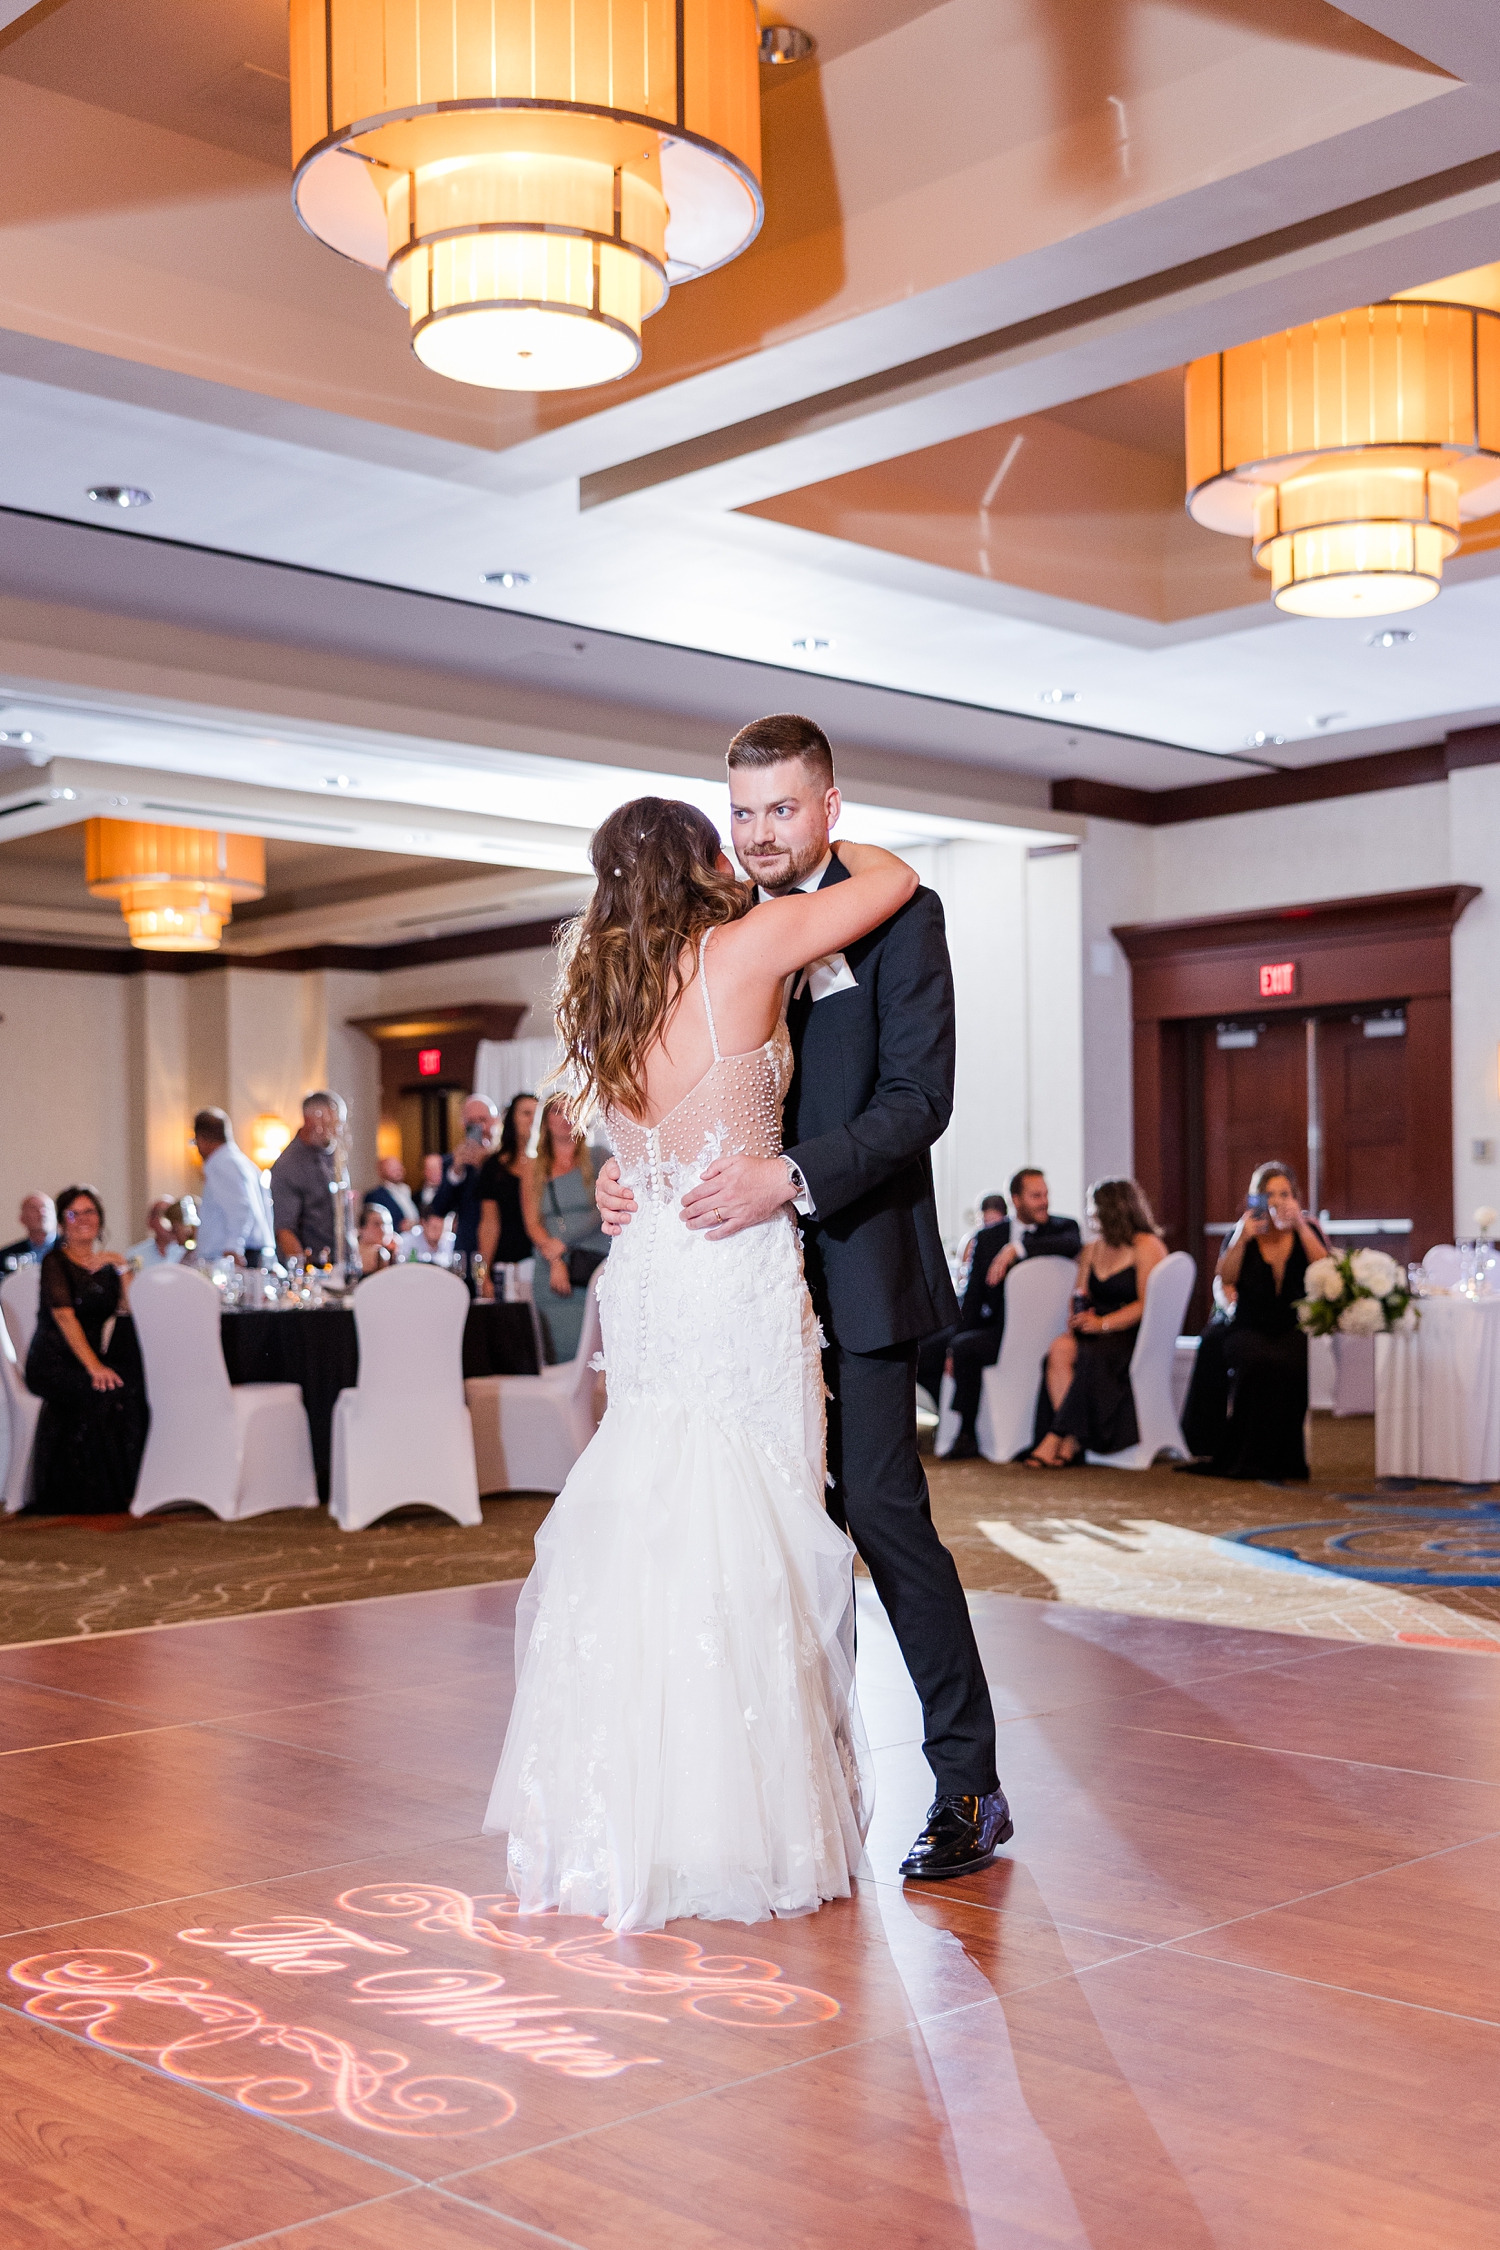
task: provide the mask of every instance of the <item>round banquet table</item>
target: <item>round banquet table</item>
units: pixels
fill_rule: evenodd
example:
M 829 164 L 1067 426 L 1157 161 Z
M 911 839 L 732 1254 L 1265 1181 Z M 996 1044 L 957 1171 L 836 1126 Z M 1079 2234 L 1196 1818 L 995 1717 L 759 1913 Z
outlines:
M 221 1316 L 221 1342 L 230 1383 L 290 1382 L 299 1385 L 306 1407 L 320 1495 L 326 1502 L 330 1488 L 332 1418 L 337 1394 L 358 1381 L 357 1324 L 349 1311 L 337 1307 L 314 1310 L 226 1310 Z M 529 1305 L 477 1302 L 470 1306 L 462 1339 L 462 1376 L 538 1373 L 534 1328 Z M 121 1373 L 140 1373 L 139 1345 L 128 1314 L 117 1321 L 107 1358 Z
M 1419 1300 L 1420 1321 L 1414 1332 L 1376 1338 L 1376 1474 L 1484 1485 L 1500 1481 L 1500 1296 L 1474 1299 L 1448 1295 Z

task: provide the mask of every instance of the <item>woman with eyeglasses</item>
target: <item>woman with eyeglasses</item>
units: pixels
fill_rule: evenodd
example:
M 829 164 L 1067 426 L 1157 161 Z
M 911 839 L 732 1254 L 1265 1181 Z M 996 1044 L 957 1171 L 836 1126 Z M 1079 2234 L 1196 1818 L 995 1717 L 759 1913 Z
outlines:
M 45 1401 L 37 1429 L 27 1513 L 57 1515 L 89 1515 L 124 1512 L 133 1497 L 148 1422 L 142 1384 L 108 1364 L 105 1332 L 128 1303 L 125 1260 L 104 1250 L 105 1214 L 95 1189 L 77 1184 L 57 1198 L 59 1240 L 41 1263 L 39 1316 L 26 1362 L 26 1386 Z

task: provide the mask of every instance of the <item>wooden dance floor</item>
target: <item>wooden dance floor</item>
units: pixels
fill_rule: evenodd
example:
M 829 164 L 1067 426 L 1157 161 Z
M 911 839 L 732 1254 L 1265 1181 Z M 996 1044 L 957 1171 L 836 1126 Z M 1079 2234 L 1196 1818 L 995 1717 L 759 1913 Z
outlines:
M 580 1920 L 517 1920 L 501 1897 L 502 1847 L 477 1832 L 505 1718 L 514 1587 L 486 1586 L 0 1652 L 0 1871 L 4 1889 L 0 2230 L 5 2249 L 519 2250 L 545 2242 L 596 2250 L 982 2250 L 1494 2245 L 1500 2236 L 1494 2117 L 1500 2078 L 1500 1658 L 1300 1639 L 975 1596 L 1018 1832 L 1004 1865 L 946 1889 L 902 1889 L 894 1872 L 928 1799 L 916 1709 L 877 1611 L 862 1623 L 861 1688 L 880 1786 L 868 1871 L 852 1901 L 752 1930 L 694 1923 L 623 1942 Z

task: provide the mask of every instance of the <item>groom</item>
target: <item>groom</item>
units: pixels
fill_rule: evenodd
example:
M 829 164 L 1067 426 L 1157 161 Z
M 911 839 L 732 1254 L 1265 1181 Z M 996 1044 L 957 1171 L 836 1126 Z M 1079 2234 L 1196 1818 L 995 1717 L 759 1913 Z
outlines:
M 783 1157 L 730 1156 L 711 1165 L 682 1206 L 685 1222 L 717 1240 L 766 1221 L 789 1204 L 801 1215 L 808 1286 L 827 1335 L 829 1510 L 849 1532 L 872 1577 L 923 1705 L 926 1755 L 935 1777 L 936 1801 L 900 1872 L 934 1881 L 984 1868 L 1014 1831 L 996 1773 L 994 1716 L 956 1566 L 934 1530 L 915 1429 L 915 1366 L 919 1339 L 954 1322 L 957 1308 L 939 1234 L 929 1152 L 951 1117 L 955 1051 L 954 997 L 940 899 L 922 887 L 892 919 L 838 955 L 812 963 L 793 984 L 788 1020 L 797 1065 L 785 1109 Z M 786 713 L 759 720 L 737 733 L 728 750 L 732 837 L 738 860 L 766 899 L 849 879 L 828 841 L 841 807 L 828 740 L 812 721 Z M 627 1222 L 635 1203 L 609 1162 L 595 1190 L 608 1232 Z

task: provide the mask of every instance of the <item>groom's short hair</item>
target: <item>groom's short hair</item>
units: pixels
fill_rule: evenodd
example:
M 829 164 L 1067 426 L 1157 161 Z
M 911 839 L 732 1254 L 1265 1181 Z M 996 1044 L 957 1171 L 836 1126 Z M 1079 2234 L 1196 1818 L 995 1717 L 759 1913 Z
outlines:
M 833 755 L 825 734 L 814 722 L 800 715 L 783 713 L 768 716 L 743 727 L 731 741 L 727 755 L 728 768 L 766 768 L 797 757 L 829 788 L 835 783 Z

